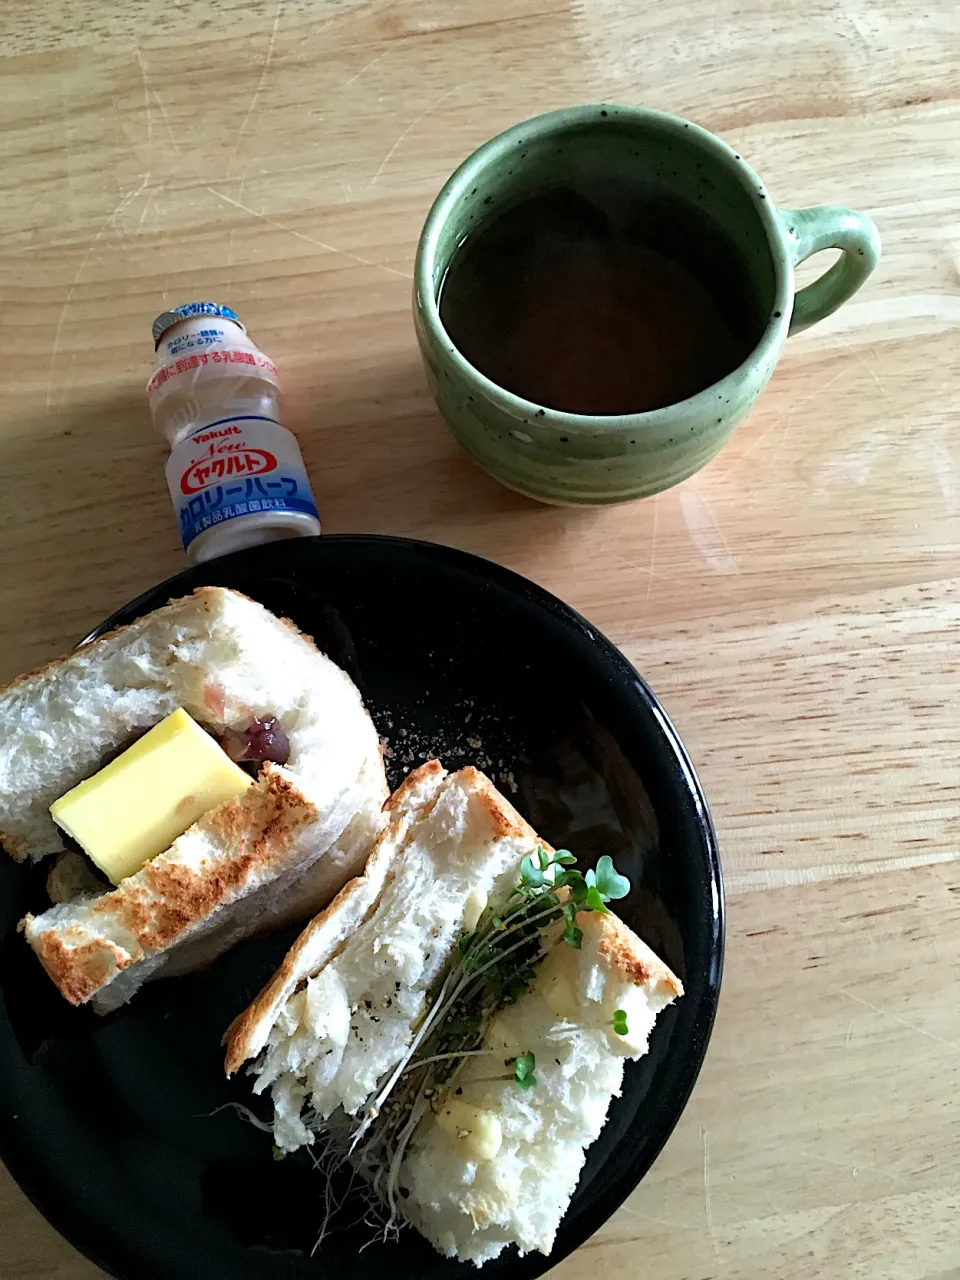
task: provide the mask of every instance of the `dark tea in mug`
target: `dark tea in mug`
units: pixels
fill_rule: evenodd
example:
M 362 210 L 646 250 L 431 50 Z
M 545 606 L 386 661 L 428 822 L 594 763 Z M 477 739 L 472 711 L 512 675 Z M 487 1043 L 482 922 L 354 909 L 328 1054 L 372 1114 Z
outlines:
M 751 285 L 753 274 L 727 235 L 695 205 L 639 183 L 611 180 L 562 186 L 529 197 L 481 222 L 458 247 L 443 278 L 439 298 L 440 319 L 453 342 L 474 367 L 504 389 L 547 408 L 588 415 L 620 415 L 660 409 L 696 394 L 734 370 L 759 343 L 767 316 Z

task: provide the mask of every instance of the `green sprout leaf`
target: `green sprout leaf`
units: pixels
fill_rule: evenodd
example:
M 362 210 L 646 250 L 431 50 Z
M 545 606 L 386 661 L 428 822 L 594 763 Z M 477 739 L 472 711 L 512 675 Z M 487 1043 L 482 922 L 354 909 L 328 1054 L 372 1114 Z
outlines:
M 538 968 L 561 934 L 565 944 L 580 950 L 584 933 L 578 926 L 579 911 L 607 912 L 606 902 L 626 895 L 630 882 L 616 872 L 609 856 L 600 857 L 594 870 L 577 871 L 574 856 L 564 848 L 554 853 L 537 844 L 521 859 L 512 890 L 505 899 L 485 907 L 473 930 L 459 936 L 453 963 L 429 1014 L 432 1026 L 422 1042 L 413 1044 L 388 1084 L 376 1096 L 373 1108 L 356 1133 L 365 1132 L 372 1121 L 377 1125 L 373 1140 L 389 1149 L 400 1140 L 409 1107 L 384 1105 L 389 1095 L 403 1102 L 447 1085 L 463 1060 L 483 1051 L 481 1030 L 499 1009 L 516 1003 L 535 980 Z M 529 1050 L 515 1058 L 504 1057 L 505 1079 L 525 1091 L 536 1086 L 535 1055 Z M 612 1025 L 615 1034 L 627 1035 L 626 1011 L 613 1010 Z
M 586 909 L 595 911 L 605 914 L 609 914 L 609 911 L 596 885 L 591 885 L 587 890 L 585 905 Z
M 576 949 L 580 949 L 582 942 L 582 932 L 576 925 L 577 908 L 574 902 L 568 901 L 564 906 L 563 911 L 565 926 L 562 940 Z
M 583 933 L 580 929 L 568 921 L 566 924 L 563 936 L 564 941 L 576 949 L 581 949 Z
M 444 1025 L 444 1034 L 460 1039 L 480 1031 L 481 1020 L 479 1014 L 454 1014 L 448 1017 Z
M 283 1159 L 285 1154 L 278 1146 L 274 1145 L 272 1148 L 272 1156 L 275 1161 L 279 1161 Z
M 529 1051 L 515 1058 L 514 1067 L 514 1079 L 519 1088 L 526 1090 L 536 1085 L 535 1070 L 535 1056 L 533 1052 Z
M 514 1004 L 524 995 L 528 988 L 533 976 L 532 970 L 525 970 L 512 976 L 501 985 L 502 998 L 505 1003 Z
M 630 891 L 630 883 L 629 879 L 617 873 L 613 865 L 611 857 L 605 855 L 598 860 L 594 881 L 597 888 L 605 901 L 621 899 L 627 896 Z
M 521 864 L 521 885 L 525 888 L 541 888 L 545 883 L 545 878 L 539 866 L 535 864 L 529 855 L 523 858 Z
M 569 881 L 569 885 L 574 903 L 579 907 L 586 904 L 588 893 L 588 887 L 583 877 L 577 872 L 567 873 L 572 877 L 577 877 Z

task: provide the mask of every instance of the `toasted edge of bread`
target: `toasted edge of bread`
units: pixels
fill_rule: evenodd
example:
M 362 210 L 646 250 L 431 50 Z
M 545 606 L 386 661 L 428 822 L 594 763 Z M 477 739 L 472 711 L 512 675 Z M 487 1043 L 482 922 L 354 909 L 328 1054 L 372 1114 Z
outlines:
M 94 918 L 104 917 L 105 931 L 102 935 L 79 923 L 44 922 L 53 913 L 25 917 L 19 926 L 47 972 L 70 1004 L 83 1004 L 119 972 L 175 945 L 198 923 L 243 894 L 250 885 L 278 872 L 298 854 L 298 836 L 305 825 L 317 819 L 318 811 L 290 781 L 268 766 L 256 783 L 239 799 L 218 807 L 193 825 L 185 836 L 196 829 L 221 848 L 221 858 L 201 872 L 176 863 L 167 855 L 176 850 L 176 843 L 114 889 L 101 895 L 91 909 Z M 124 945 L 118 945 L 110 935 L 121 931 Z
M 225 1070 L 229 1077 L 248 1059 L 256 1056 L 265 1043 L 274 1019 L 282 1004 L 301 982 L 312 976 L 330 960 L 347 936 L 365 921 L 375 906 L 398 848 L 398 841 L 411 813 L 420 812 L 432 802 L 446 774 L 439 762 L 431 761 L 413 771 L 383 805 L 388 822 L 372 843 L 363 872 L 349 881 L 329 904 L 305 928 L 294 942 L 277 971 L 246 1010 L 236 1017 L 225 1033 L 222 1042 L 227 1048 Z
M 511 1008 L 506 1055 L 528 1035 L 537 1052 L 537 1084 L 527 1093 L 518 1093 L 512 1079 L 484 1080 L 488 1058 L 465 1059 L 418 1125 L 399 1177 L 406 1191 L 399 1210 L 443 1255 L 482 1266 L 513 1244 L 524 1254 L 535 1250 L 548 1255 L 578 1183 L 585 1155 L 604 1127 L 611 1101 L 620 1094 L 624 1060 L 644 1057 L 660 1011 L 684 993 L 682 983 L 666 964 L 617 916 L 580 911 L 576 921 L 583 930 L 583 949 L 572 950 L 557 936 L 543 965 L 558 959 L 576 964 L 579 1012 L 553 1007 L 549 994 L 551 977 L 539 970 L 530 989 Z M 479 1072 L 483 1111 L 499 1118 L 498 1141 L 508 1148 L 509 1176 L 503 1170 L 501 1150 L 486 1160 L 462 1148 L 437 1119 L 446 1107 L 477 1096 L 470 1087 Z M 649 1025 L 638 1028 L 631 1009 L 632 1032 L 615 1032 L 607 1022 L 613 1002 L 630 1004 L 622 993 L 629 986 L 651 1015 Z M 580 1032 L 584 1036 L 567 1061 L 542 1050 L 552 1031 L 565 1031 L 554 1052 L 564 1057 Z M 516 1181 L 516 1160 L 529 1161 L 536 1170 L 536 1179 Z M 492 1037 L 492 1023 L 485 1031 L 481 1047 L 502 1049 L 505 1040 Z M 577 1138 L 570 1137 L 571 1114 L 579 1113 Z
M 86 1003 L 124 971 L 145 963 L 145 978 L 164 965 L 156 958 L 197 933 L 210 934 L 213 920 L 226 922 L 228 907 L 275 878 L 295 872 L 299 862 L 317 862 L 368 800 L 379 805 L 387 791 L 374 727 L 348 676 L 317 649 L 311 637 L 239 591 L 218 587 L 202 587 L 12 682 L 0 695 L 53 675 L 82 655 L 85 661 L 100 648 L 107 652 L 118 636 L 132 633 L 161 614 L 173 623 L 192 609 L 208 616 L 227 599 L 240 600 L 267 615 L 281 637 L 288 636 L 308 662 L 317 661 L 354 691 L 370 742 L 365 764 L 336 800 L 321 811 L 286 768 L 267 763 L 252 786 L 240 796 L 209 811 L 161 853 L 113 889 L 76 903 L 64 902 L 39 916 L 28 915 L 19 925 L 52 980 L 71 1004 Z M 0 830 L 0 841 L 15 860 L 39 856 L 36 850 Z M 307 849 L 306 829 L 317 828 L 316 852 Z M 295 894 L 288 894 L 288 919 L 294 915 Z M 199 864 L 191 841 L 201 843 Z
M 363 874 L 350 881 L 330 904 L 300 934 L 274 976 L 249 1007 L 235 1019 L 225 1034 L 227 1075 L 233 1074 L 245 1061 L 256 1056 L 264 1046 L 273 1023 L 284 1001 L 294 992 L 298 984 L 317 974 L 336 954 L 343 941 L 368 918 L 376 906 L 395 858 L 401 855 L 405 832 L 433 806 L 442 783 L 448 778 L 459 780 L 486 809 L 494 839 L 511 836 L 549 847 L 483 773 L 469 765 L 452 776 L 434 759 L 414 770 L 383 805 L 388 823 L 372 845 Z

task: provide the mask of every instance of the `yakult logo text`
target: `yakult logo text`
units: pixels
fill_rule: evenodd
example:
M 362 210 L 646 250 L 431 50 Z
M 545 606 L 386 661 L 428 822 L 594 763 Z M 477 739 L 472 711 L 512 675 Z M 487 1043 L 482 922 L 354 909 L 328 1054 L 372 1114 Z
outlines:
M 198 442 L 210 441 L 208 451 L 201 457 L 192 461 L 183 472 L 180 481 L 180 490 L 185 495 L 193 495 L 213 484 L 232 477 L 242 477 L 262 475 L 276 470 L 278 463 L 273 453 L 265 449 L 248 447 L 241 442 L 232 441 L 219 443 L 212 437 L 240 433 L 237 426 L 195 437 Z
M 241 428 L 235 424 L 231 426 L 213 430 L 194 436 L 194 443 L 206 443 L 214 439 L 241 434 Z

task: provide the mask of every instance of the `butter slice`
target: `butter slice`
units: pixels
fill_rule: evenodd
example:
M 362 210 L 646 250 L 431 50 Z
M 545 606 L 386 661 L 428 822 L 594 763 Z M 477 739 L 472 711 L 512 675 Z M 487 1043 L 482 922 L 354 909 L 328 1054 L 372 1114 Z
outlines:
M 462 1143 L 466 1154 L 476 1160 L 493 1160 L 499 1152 L 502 1144 L 502 1128 L 499 1118 L 493 1113 L 455 1098 L 447 1101 L 438 1114 L 437 1121 L 441 1130 L 451 1138 Z
M 242 794 L 254 780 L 229 758 L 218 743 L 182 709 L 177 709 L 101 770 L 66 793 L 49 808 L 54 821 L 77 842 L 114 885 L 137 872 L 147 861 L 164 851 L 206 812 Z

